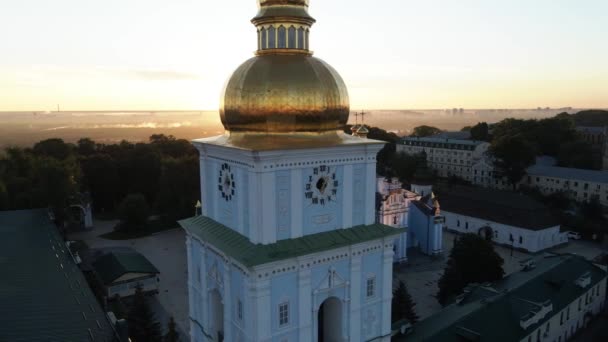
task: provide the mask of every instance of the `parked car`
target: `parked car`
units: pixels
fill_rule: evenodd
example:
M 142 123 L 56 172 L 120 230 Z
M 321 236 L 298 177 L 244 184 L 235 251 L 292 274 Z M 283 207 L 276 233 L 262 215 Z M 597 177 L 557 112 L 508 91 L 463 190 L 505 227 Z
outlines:
M 566 232 L 569 239 L 578 240 L 582 239 L 580 233 L 571 231 L 568 231 Z

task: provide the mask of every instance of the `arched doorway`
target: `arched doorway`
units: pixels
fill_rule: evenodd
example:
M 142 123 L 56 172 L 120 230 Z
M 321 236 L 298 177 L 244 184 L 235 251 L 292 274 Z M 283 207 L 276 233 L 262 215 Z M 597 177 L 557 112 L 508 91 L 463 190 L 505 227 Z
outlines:
M 491 227 L 489 226 L 485 226 L 481 228 L 478 231 L 479 236 L 488 241 L 491 241 L 494 237 L 494 233 Z
M 222 342 L 224 338 L 224 309 L 222 299 L 218 289 L 213 289 L 210 294 L 210 300 L 211 308 L 210 306 L 211 328 L 212 336 L 214 341 Z
M 330 297 L 321 304 L 318 314 L 318 342 L 342 342 L 342 303 L 337 297 Z

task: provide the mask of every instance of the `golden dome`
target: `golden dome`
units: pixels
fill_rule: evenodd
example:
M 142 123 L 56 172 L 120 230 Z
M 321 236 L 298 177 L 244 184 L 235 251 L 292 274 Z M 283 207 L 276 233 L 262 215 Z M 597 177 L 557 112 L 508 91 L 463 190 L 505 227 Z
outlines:
M 225 129 L 230 132 L 273 133 L 292 133 L 296 132 L 319 133 L 341 130 L 347 122 L 349 113 L 349 102 L 347 89 L 340 75 L 329 65 L 320 59 L 313 57 L 308 44 L 310 27 L 315 20 L 307 14 L 308 0 L 259 0 L 260 10 L 252 21 L 257 28 L 258 34 L 258 49 L 256 56 L 243 63 L 232 75 L 225 85 L 220 104 L 220 117 Z

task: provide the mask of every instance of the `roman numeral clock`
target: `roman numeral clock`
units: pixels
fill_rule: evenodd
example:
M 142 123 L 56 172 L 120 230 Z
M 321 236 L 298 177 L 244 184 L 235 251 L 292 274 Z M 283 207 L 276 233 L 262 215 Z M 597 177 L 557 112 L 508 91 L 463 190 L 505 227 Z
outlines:
M 330 167 L 322 164 L 321 166 L 313 168 L 312 173 L 308 177 L 307 181 L 305 184 L 305 197 L 309 202 L 310 205 L 317 205 L 324 206 L 332 202 L 337 202 L 337 194 L 339 182 L 336 176 L 335 170 Z
M 234 174 L 232 173 L 230 165 L 226 163 L 223 163 L 219 171 L 218 184 L 218 189 L 221 193 L 221 197 L 227 202 L 231 201 L 235 193 L 236 186 L 234 178 Z

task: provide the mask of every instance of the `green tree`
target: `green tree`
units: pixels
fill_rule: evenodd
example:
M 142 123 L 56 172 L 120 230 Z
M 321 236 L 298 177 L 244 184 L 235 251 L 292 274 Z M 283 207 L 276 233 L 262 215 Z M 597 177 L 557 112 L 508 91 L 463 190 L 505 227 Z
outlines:
M 83 175 L 83 188 L 90 192 L 93 204 L 93 208 L 98 211 L 113 211 L 121 195 L 121 183 L 119 175 L 118 163 L 110 155 L 103 153 L 99 153 L 86 157 L 82 158 L 80 163 Z
M 484 141 L 488 141 L 490 140 L 489 131 L 489 127 L 487 123 L 485 122 L 480 122 L 471 128 L 470 133 L 471 135 L 471 139 L 476 140 Z
M 594 167 L 594 155 L 592 147 L 589 143 L 578 139 L 577 141 L 567 142 L 559 146 L 559 153 L 557 157 L 557 162 L 559 166 L 576 168 L 591 169 Z
M 475 234 L 468 233 L 462 235 L 456 240 L 452 249 L 443 275 L 439 280 L 438 287 L 439 285 L 438 300 L 442 305 L 446 305 L 450 299 L 462 292 L 467 284 L 474 283 L 494 282 L 501 279 L 504 275 L 503 265 L 504 261 L 495 251 L 492 243 Z
M 96 151 L 96 144 L 92 139 L 88 138 L 82 138 L 78 140 L 77 147 L 77 151 L 80 156 L 89 156 L 95 153 Z
M 177 332 L 176 328 L 176 324 L 173 316 L 171 316 L 169 321 L 168 324 L 168 330 L 166 334 L 164 336 L 164 341 L 167 342 L 178 342 L 179 340 L 179 335 Z
M 9 208 L 9 198 L 8 193 L 6 187 L 2 181 L 0 181 L 0 210 L 8 210 Z
M 156 321 L 154 314 L 147 303 L 146 298 L 140 285 L 136 289 L 132 305 L 128 313 L 127 319 L 129 331 L 129 335 L 132 341 L 137 342 L 161 342 L 162 339 L 161 334 L 160 323 Z
M 495 157 L 494 164 L 502 175 L 506 176 L 508 180 L 512 185 L 514 189 L 525 174 L 526 168 L 534 163 L 536 155 L 534 147 L 522 135 L 515 135 L 513 136 L 504 136 L 494 140 L 490 148 L 490 153 Z
M 77 183 L 80 170 L 73 159 L 63 161 L 52 158 L 44 157 L 40 157 L 35 160 L 33 184 L 35 189 L 33 193 L 33 203 L 37 203 L 40 206 L 49 206 L 56 210 L 61 210 L 69 204 L 69 200 L 77 191 Z
M 410 295 L 404 282 L 400 280 L 397 288 L 393 289 L 392 308 L 392 322 L 398 321 L 402 319 L 405 319 L 412 324 L 416 323 L 419 319 L 419 318 L 415 311 L 415 303 Z
M 411 136 L 416 137 L 425 137 L 434 135 L 438 134 L 442 132 L 441 129 L 431 126 L 424 125 L 416 127 L 415 127 Z
M 126 230 L 131 231 L 142 229 L 147 222 L 150 212 L 149 207 L 145 198 L 142 194 L 129 194 L 124 198 L 119 207 L 119 217 L 121 221 L 119 227 Z
M 53 138 L 49 139 L 43 140 L 34 145 L 33 150 L 35 154 L 40 156 L 51 157 L 59 160 L 63 160 L 67 158 L 72 155 L 73 149 L 73 145 L 67 144 L 61 139 L 57 138 Z
M 167 158 L 163 160 L 162 171 L 156 205 L 165 220 L 169 222 L 174 222 L 177 220 L 192 216 L 194 204 L 200 199 L 200 188 L 199 159 L 195 156 L 190 156 L 177 159 L 171 158 Z

